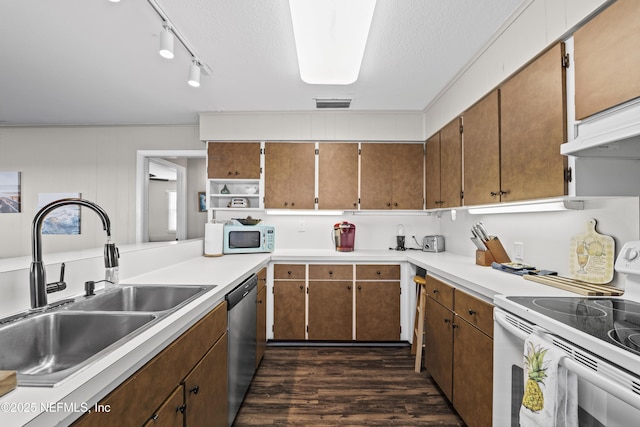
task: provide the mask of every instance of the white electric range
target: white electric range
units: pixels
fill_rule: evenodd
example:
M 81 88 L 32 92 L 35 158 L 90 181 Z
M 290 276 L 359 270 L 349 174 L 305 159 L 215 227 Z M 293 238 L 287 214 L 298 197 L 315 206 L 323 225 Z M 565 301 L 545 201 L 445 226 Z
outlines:
M 578 375 L 579 426 L 607 426 L 612 427 L 638 425 L 640 418 L 640 241 L 625 243 L 616 261 L 615 271 L 626 275 L 625 291 L 623 297 L 513 297 L 497 296 L 494 301 L 496 305 L 494 316 L 494 426 L 518 426 L 524 386 L 523 363 L 524 341 L 529 334 L 536 333 L 548 342 L 565 353 L 560 363 Z M 510 401 L 511 405 L 504 405 L 504 401 Z

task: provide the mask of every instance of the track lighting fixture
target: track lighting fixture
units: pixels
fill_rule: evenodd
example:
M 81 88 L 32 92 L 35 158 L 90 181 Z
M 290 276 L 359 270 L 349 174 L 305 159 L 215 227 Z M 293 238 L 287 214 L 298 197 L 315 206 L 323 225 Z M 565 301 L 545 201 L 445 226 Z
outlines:
M 195 59 L 194 58 L 190 67 L 189 74 L 188 84 L 193 87 L 199 87 L 200 85 L 200 66 L 199 62 Z
M 174 37 L 170 27 L 164 22 L 162 31 L 160 34 L 160 45 L 159 54 L 163 57 L 171 60 L 174 56 Z

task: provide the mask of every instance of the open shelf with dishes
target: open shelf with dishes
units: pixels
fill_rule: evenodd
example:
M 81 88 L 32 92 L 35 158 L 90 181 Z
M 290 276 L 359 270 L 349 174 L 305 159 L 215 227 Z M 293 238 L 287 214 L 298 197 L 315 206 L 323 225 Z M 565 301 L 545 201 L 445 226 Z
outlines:
M 208 179 L 208 208 L 217 210 L 222 209 L 261 209 L 261 203 L 260 180 L 256 179 Z

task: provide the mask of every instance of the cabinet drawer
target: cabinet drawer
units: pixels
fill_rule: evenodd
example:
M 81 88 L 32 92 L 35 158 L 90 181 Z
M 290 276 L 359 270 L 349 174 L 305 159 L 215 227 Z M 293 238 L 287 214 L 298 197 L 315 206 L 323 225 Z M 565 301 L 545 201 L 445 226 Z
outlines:
M 281 279 L 301 280 L 305 280 L 305 264 L 274 264 L 274 279 L 283 280 Z
M 447 308 L 453 311 L 454 288 L 451 286 L 439 280 L 427 275 L 426 279 L 427 295 Z
M 455 296 L 454 311 L 461 317 L 478 328 L 489 336 L 493 338 L 493 307 L 492 305 L 465 292 L 456 289 Z
M 400 280 L 400 265 L 356 265 L 356 280 Z
M 353 266 L 350 264 L 344 264 L 342 265 L 309 265 L 309 280 L 353 280 Z

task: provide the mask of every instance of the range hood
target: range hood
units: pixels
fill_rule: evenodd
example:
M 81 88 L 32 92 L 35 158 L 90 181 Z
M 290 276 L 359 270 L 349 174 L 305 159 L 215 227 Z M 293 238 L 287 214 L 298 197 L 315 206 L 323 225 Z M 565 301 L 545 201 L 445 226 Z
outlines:
M 627 159 L 640 159 L 640 97 L 626 103 L 597 114 L 574 124 L 575 139 L 561 145 L 561 154 L 579 157 L 601 157 Z

